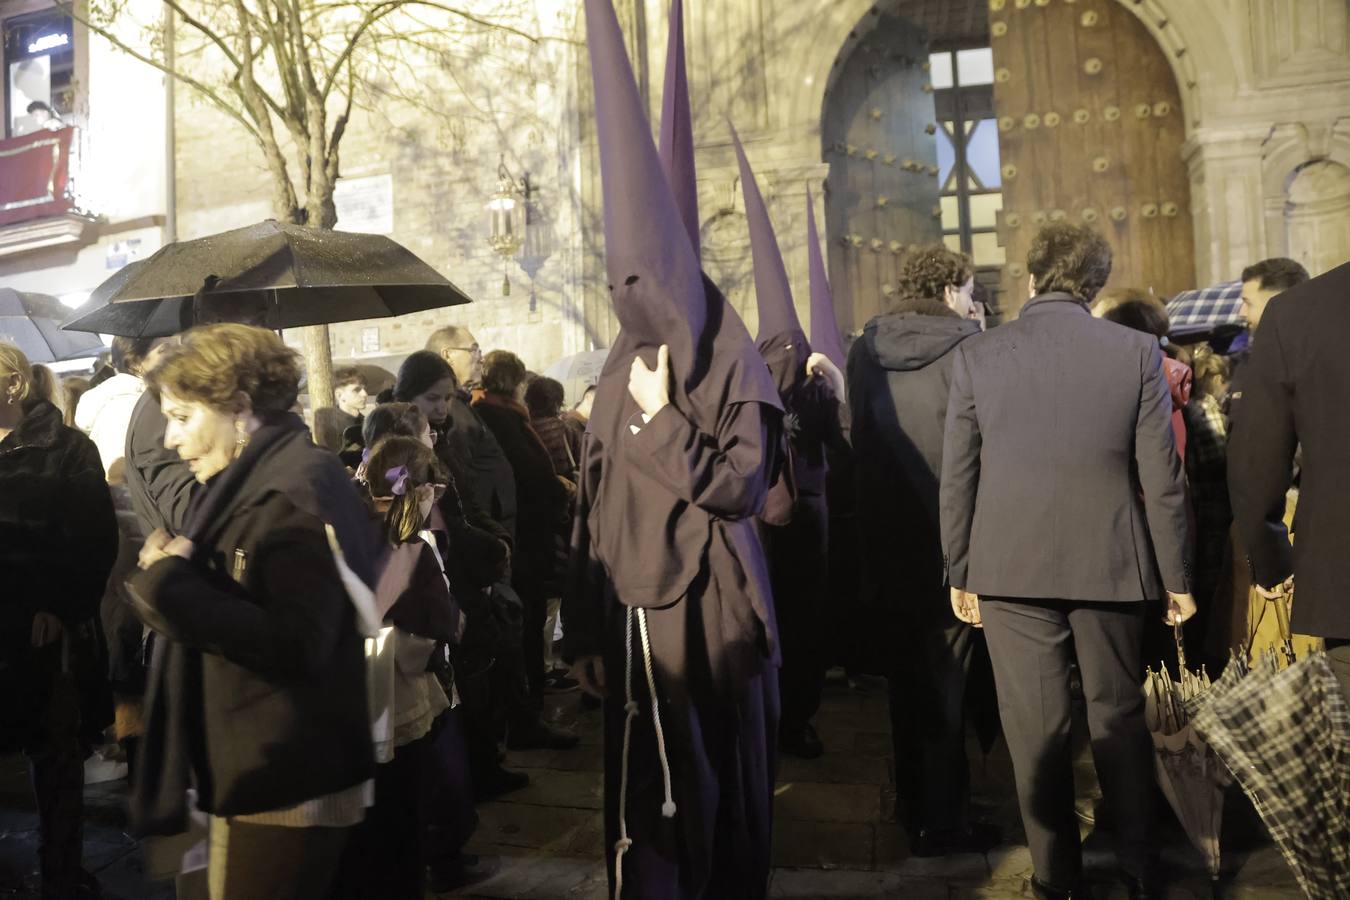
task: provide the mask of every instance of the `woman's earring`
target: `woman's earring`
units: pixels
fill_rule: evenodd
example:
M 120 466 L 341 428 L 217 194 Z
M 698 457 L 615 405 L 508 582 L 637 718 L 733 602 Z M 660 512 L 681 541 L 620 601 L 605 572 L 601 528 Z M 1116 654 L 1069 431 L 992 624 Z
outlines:
M 236 421 L 236 457 L 240 454 L 249 442 L 250 438 L 242 421 Z

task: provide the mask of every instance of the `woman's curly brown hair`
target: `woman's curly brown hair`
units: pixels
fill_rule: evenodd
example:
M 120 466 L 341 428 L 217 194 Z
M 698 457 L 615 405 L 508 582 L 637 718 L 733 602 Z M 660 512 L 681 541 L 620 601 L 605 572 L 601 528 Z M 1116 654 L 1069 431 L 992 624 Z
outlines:
M 898 300 L 929 300 L 944 301 L 944 287 L 960 288 L 973 276 L 974 268 L 971 258 L 965 254 L 952 250 L 941 244 L 934 244 L 915 248 L 902 259 L 898 275 Z
M 300 369 L 298 354 L 286 346 L 274 332 L 258 327 L 236 324 L 219 324 L 194 328 L 187 332 L 178 346 L 169 349 L 146 378 L 160 392 L 166 391 L 183 400 L 200 402 L 219 409 L 235 409 L 237 395 L 241 392 L 248 396 L 254 410 L 286 411 L 295 404 L 299 389 Z

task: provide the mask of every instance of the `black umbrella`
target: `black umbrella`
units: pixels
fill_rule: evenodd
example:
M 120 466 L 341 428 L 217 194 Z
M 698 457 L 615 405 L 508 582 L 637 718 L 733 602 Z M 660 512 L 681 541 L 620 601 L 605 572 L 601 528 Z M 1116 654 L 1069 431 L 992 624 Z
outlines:
M 97 335 L 73 334 L 61 330 L 60 322 L 70 312 L 54 297 L 42 294 L 21 292 L 8 288 L 0 288 L 0 341 L 11 343 L 18 347 L 32 363 L 45 363 L 96 356 L 107 349 Z
M 265 293 L 268 328 L 279 329 L 392 316 L 471 302 L 468 296 L 407 249 L 385 236 L 321 230 L 269 220 L 251 226 L 202 238 L 168 244 L 147 259 L 125 266 L 94 291 L 89 302 L 63 325 L 64 329 L 131 336 L 166 336 L 193 325 L 192 297 L 203 286 L 213 295 Z

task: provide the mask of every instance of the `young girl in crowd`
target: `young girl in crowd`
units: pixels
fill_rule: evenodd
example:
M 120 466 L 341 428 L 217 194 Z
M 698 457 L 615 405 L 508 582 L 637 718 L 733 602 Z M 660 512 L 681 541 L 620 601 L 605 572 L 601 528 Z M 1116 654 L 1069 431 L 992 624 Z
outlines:
M 454 706 L 458 703 L 447 651 L 463 637 L 466 620 L 449 589 L 444 562 L 448 544 L 434 511 L 447 486 L 447 474 L 426 442 L 406 435 L 372 433 L 373 444 L 364 463 L 363 482 L 387 549 L 376 591 L 376 604 L 392 631 L 394 665 L 391 728 L 394 758 L 376 769 L 376 803 L 345 856 L 342 897 L 422 898 L 428 864 L 431 868 L 432 888 L 443 890 L 460 882 L 466 867 L 458 851 L 473 829 L 474 819 L 461 729 Z M 385 865 L 370 866 L 371 859 L 383 860 Z

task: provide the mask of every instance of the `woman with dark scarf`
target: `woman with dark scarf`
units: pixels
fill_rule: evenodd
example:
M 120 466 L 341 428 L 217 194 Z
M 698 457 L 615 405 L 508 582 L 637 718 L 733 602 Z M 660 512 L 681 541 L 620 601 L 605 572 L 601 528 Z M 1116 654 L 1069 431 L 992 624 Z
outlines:
M 777 483 L 772 487 L 762 520 L 761 534 L 768 559 L 782 645 L 780 748 L 801 758 L 818 758 L 825 750 L 811 722 L 820 705 L 827 660 L 826 643 L 819 635 L 838 611 L 830 609 L 827 554 L 829 517 L 826 500 L 827 450 L 846 454 L 849 448 L 843 425 L 844 374 L 825 355 L 813 352 L 796 313 L 786 271 L 765 204 L 739 138 L 733 132 L 750 230 L 759 321 L 758 349 L 768 367 L 785 412 L 784 420 L 787 460 Z
M 361 821 L 369 804 L 373 757 L 363 640 L 380 627 L 371 599 L 377 542 L 366 508 L 338 458 L 312 444 L 303 421 L 291 412 L 300 382 L 297 357 L 272 331 L 230 323 L 194 329 L 148 374 L 167 420 L 165 444 L 182 458 L 203 488 L 195 495 L 180 537 L 157 532 L 148 537 L 129 591 L 144 621 L 159 634 L 146 697 L 147 723 L 132 795 L 133 826 L 143 833 L 173 834 L 185 827 L 187 788 L 195 787 L 198 808 L 212 816 L 208 876 L 212 899 L 326 897 L 350 828 Z
M 780 440 L 781 410 L 776 392 L 744 326 L 712 283 L 702 278 L 656 152 L 614 12 L 608 0 L 588 0 L 585 4 L 603 182 L 606 260 L 615 311 L 622 327 L 599 380 L 595 405 L 584 441 L 570 583 L 564 598 L 565 654 L 586 691 L 605 697 L 605 807 L 607 855 L 615 897 L 763 897 L 767 895 L 778 704 L 776 624 L 765 564 L 752 521 L 763 507 Z
M 43 899 L 68 900 L 98 896 L 96 877 L 81 866 L 84 766 L 90 743 L 113 718 L 106 676 L 107 662 L 98 614 L 105 583 L 117 554 L 118 538 L 112 502 L 96 446 L 82 432 L 63 424 L 61 410 L 34 391 L 32 367 L 18 347 L 0 342 L 0 571 L 3 575 L 0 606 L 0 683 L 5 703 L 0 719 L 0 745 L 6 751 L 22 750 L 28 759 L 39 824 L 39 865 Z

